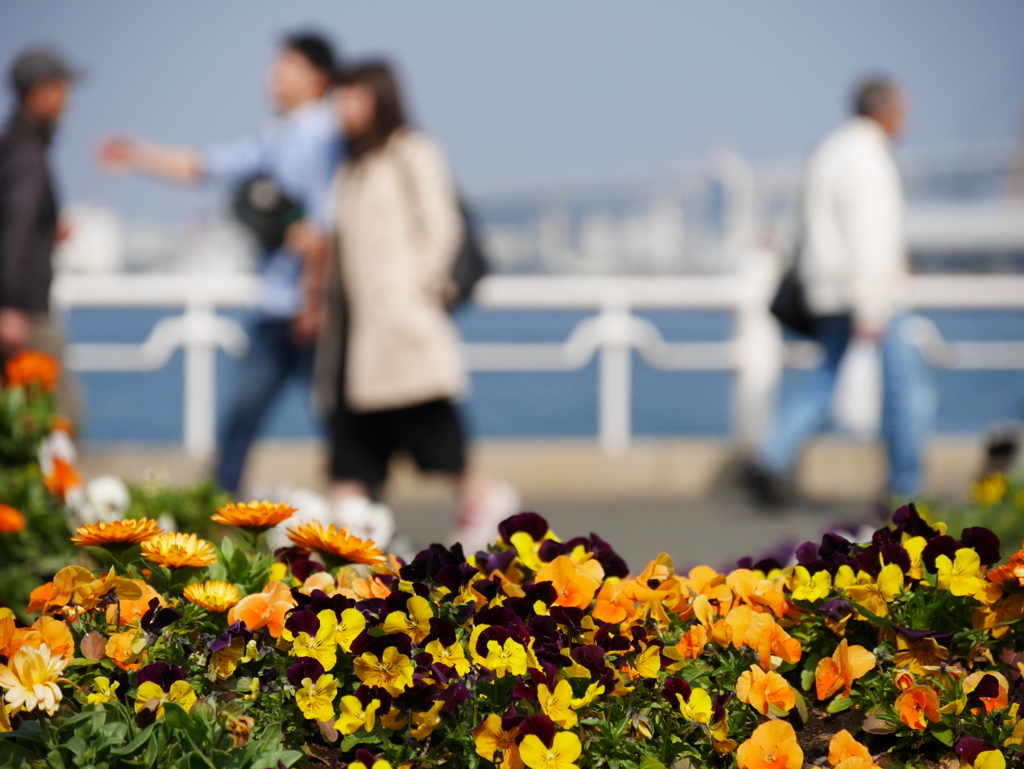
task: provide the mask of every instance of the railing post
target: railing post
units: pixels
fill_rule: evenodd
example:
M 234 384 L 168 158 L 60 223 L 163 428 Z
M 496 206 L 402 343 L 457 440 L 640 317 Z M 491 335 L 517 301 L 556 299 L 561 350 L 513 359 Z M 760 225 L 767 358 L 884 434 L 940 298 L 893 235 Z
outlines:
M 738 288 L 737 304 L 735 310 L 734 363 L 736 375 L 734 405 L 735 430 L 739 444 L 745 450 L 755 450 L 761 443 L 770 426 L 777 387 L 782 372 L 784 351 L 781 332 L 769 310 L 771 300 L 778 278 L 778 266 L 768 253 L 748 249 L 743 255 L 737 272 Z
M 625 301 L 608 301 L 601 311 L 601 341 L 599 379 L 599 439 L 601 447 L 606 453 L 615 455 L 624 453 L 629 447 L 631 440 L 631 369 L 632 349 L 630 335 L 632 317 Z
M 210 330 L 216 317 L 211 306 L 204 304 L 190 303 L 185 306 L 184 373 L 184 445 L 188 454 L 197 459 L 208 459 L 213 455 L 216 445 L 216 349 Z

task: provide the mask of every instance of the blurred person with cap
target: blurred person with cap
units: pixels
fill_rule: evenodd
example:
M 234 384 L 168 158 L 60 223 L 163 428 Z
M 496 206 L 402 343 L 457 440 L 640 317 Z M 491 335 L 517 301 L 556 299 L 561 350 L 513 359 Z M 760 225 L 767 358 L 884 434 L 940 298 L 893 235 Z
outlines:
M 271 403 L 289 379 L 295 377 L 308 385 L 311 381 L 314 345 L 320 322 L 319 289 L 326 250 L 325 232 L 328 196 L 332 177 L 342 149 L 336 120 L 325 98 L 334 80 L 336 57 L 329 42 L 318 34 L 300 33 L 285 38 L 267 72 L 267 90 L 278 115 L 263 131 L 201 150 L 159 145 L 121 136 L 105 140 L 99 148 L 99 163 L 112 172 L 134 171 L 160 179 L 185 184 L 216 183 L 236 189 L 235 211 L 254 232 L 263 252 L 262 287 L 256 317 L 249 330 L 250 350 L 240 364 L 237 388 L 222 430 L 216 480 L 224 490 L 237 493 L 247 453 Z
M 333 98 L 346 139 L 347 159 L 338 171 L 331 213 L 332 228 L 327 320 L 319 344 L 315 389 L 316 401 L 330 416 L 332 503 L 345 519 L 347 508 L 366 507 L 366 500 L 379 498 L 394 453 L 407 452 L 422 471 L 448 476 L 458 493 L 460 506 L 455 538 L 471 554 L 496 538 L 498 522 L 520 511 L 518 493 L 509 484 L 485 477 L 467 467 L 466 434 L 455 402 L 468 384 L 458 331 L 447 305 L 453 286 L 452 269 L 467 232 L 449 165 L 437 141 L 409 125 L 397 78 L 388 62 L 366 62 L 345 72 Z
M 784 406 L 755 459 L 747 465 L 746 483 L 761 503 L 778 504 L 791 495 L 791 476 L 798 453 L 808 437 L 828 425 L 840 362 L 853 339 L 874 343 L 880 355 L 882 383 L 882 433 L 888 449 L 890 495 L 901 500 L 920 493 L 922 456 L 934 422 L 937 399 L 928 365 L 915 341 L 912 319 L 907 311 L 909 266 L 904 234 L 904 194 L 890 145 L 904 130 L 908 107 L 907 95 L 898 83 L 886 77 L 873 77 L 860 82 L 855 91 L 852 118 L 820 143 L 807 164 L 801 214 L 803 228 L 795 264 L 813 323 L 812 337 L 824 349 L 825 361 Z
M 23 52 L 14 61 L 10 71 L 10 81 L 15 94 L 14 113 L 0 136 L 0 361 L 26 348 L 37 349 L 60 360 L 63 350 L 63 334 L 59 321 L 49 314 L 49 297 L 53 274 L 52 256 L 55 244 L 68 234 L 59 220 L 59 204 L 50 168 L 49 152 L 52 139 L 70 101 L 72 85 L 81 75 L 56 52 L 42 47 Z M 62 374 L 57 393 L 58 408 L 73 422 L 77 415 L 76 402 L 70 377 Z

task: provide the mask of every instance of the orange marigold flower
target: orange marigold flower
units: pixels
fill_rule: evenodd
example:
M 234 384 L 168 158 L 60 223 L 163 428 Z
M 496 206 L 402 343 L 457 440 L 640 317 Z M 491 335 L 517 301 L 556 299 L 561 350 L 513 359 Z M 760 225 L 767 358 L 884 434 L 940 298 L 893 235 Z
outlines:
M 819 699 L 828 699 L 842 688 L 844 697 L 850 697 L 853 681 L 862 677 L 875 667 L 877 660 L 873 653 L 860 645 L 849 646 L 848 641 L 844 638 L 838 646 L 832 657 L 820 659 L 815 672 L 816 692 Z
M 740 745 L 736 754 L 739 769 L 798 769 L 802 767 L 804 754 L 797 741 L 794 729 L 787 721 L 773 720 L 762 724 L 756 728 L 750 738 Z
M 159 534 L 142 542 L 142 554 L 145 559 L 167 568 L 200 567 L 206 566 L 216 561 L 216 554 L 212 546 L 204 540 L 197 538 L 195 534 L 186 534 L 181 532 Z
M 81 485 L 81 480 L 73 465 L 61 458 L 55 456 L 52 460 L 53 466 L 52 472 L 45 477 L 44 482 L 48 491 L 62 500 L 66 500 L 68 491 Z
M 156 535 L 164 533 L 156 521 L 145 518 L 108 522 L 101 522 L 79 528 L 70 540 L 78 546 L 92 546 L 116 549 L 140 543 Z
M 941 717 L 939 712 L 940 702 L 936 693 L 931 687 L 920 685 L 909 688 L 902 692 L 895 701 L 894 706 L 902 722 L 914 730 L 925 730 L 928 726 L 928 722 L 937 723 Z
M 228 611 L 228 624 L 243 621 L 247 628 L 254 631 L 266 626 L 272 637 L 279 638 L 283 630 L 286 612 L 295 606 L 296 602 L 284 582 L 271 582 L 266 585 L 263 592 L 246 596 Z
M 24 515 L 17 509 L 8 505 L 0 504 L 0 534 L 12 533 L 16 533 L 21 531 L 25 528 L 26 522 Z
M 241 600 L 241 596 L 235 585 L 222 581 L 207 580 L 203 583 L 193 583 L 184 588 L 184 596 L 187 600 L 200 606 L 209 611 L 216 612 L 226 612 Z
M 6 362 L 5 369 L 5 374 L 8 384 L 13 387 L 24 387 L 36 383 L 45 391 L 52 392 L 55 387 L 59 371 L 59 365 L 56 360 L 45 354 L 34 351 L 23 351 Z
M 326 558 L 348 563 L 367 564 L 376 564 L 384 559 L 383 553 L 372 542 L 350 535 L 346 529 L 338 529 L 332 524 L 326 530 L 318 520 L 287 528 L 287 537 L 299 547 L 316 551 Z
M 221 508 L 210 518 L 214 522 L 243 529 L 257 533 L 273 527 L 288 519 L 295 513 L 296 509 L 286 503 L 276 504 L 266 501 L 260 502 L 255 500 L 250 503 L 231 503 Z

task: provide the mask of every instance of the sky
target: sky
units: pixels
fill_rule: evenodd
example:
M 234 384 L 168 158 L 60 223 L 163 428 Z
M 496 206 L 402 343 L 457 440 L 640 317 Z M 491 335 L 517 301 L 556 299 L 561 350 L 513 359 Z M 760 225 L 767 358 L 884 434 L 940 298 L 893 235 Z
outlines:
M 755 161 L 798 158 L 846 115 L 851 85 L 864 72 L 888 72 L 902 79 L 911 95 L 914 116 L 904 145 L 922 147 L 1015 139 L 1020 129 L 1024 104 L 1024 2 L 925 0 L 839 2 L 835 0 L 725 0 L 714 2 L 572 0 L 512 2 L 377 0 L 371 3 L 255 0 L 232 2 L 106 0 L 102 3 L 2 0 L 0 7 L 0 64 L 6 68 L 18 49 L 41 42 L 57 46 L 89 71 L 58 139 L 55 162 L 64 198 L 109 205 L 133 221 L 189 222 L 221 214 L 224 200 L 210 191 L 178 190 L 147 180 L 104 177 L 94 166 L 91 153 L 100 136 L 121 130 L 161 142 L 202 145 L 257 129 L 269 117 L 261 77 L 283 32 L 315 28 L 328 32 L 349 59 L 386 54 L 399 64 L 416 123 L 441 139 L 462 185 L 469 190 L 505 190 L 534 184 L 667 170 L 727 148 Z M 10 110 L 6 92 L 0 110 Z

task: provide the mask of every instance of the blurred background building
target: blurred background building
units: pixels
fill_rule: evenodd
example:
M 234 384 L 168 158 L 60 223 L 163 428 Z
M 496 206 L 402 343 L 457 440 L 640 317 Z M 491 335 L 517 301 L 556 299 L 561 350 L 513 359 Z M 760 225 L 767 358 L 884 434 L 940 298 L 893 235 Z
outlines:
M 326 29 L 350 57 L 383 52 L 399 61 L 418 121 L 441 140 L 476 213 L 495 274 L 458 318 L 475 372 L 465 412 L 480 442 L 477 460 L 521 485 L 530 503 L 614 522 L 621 499 L 645 505 L 650 519 L 671 521 L 706 509 L 679 506 L 720 493 L 722 470 L 801 374 L 782 365 L 813 365 L 813 351 L 786 347 L 762 308 L 788 250 L 802 161 L 818 138 L 845 118 L 851 85 L 864 72 L 887 71 L 905 83 L 913 104 L 910 129 L 898 153 L 908 197 L 908 238 L 916 272 L 941 279 L 922 285 L 924 312 L 939 333 L 940 432 L 928 465 L 932 492 L 956 497 L 981 464 L 983 437 L 994 428 L 1018 425 L 1024 416 L 1024 167 L 1020 142 L 1024 104 L 1024 8 L 1015 3 L 765 4 L 739 1 L 685 9 L 671 2 L 484 5 L 249 3 L 244 10 L 228 4 L 24 4 L 4 9 L 0 40 L 3 63 L 28 44 L 53 42 L 90 70 L 59 137 L 56 163 L 75 236 L 61 248 L 58 297 L 69 313 L 72 364 L 81 370 L 87 409 L 82 437 L 97 465 L 116 461 L 129 474 L 157 465 L 182 478 L 199 475 L 233 372 L 230 353 L 244 344 L 234 323 L 251 303 L 254 248 L 213 191 L 181 191 L 142 180 L 104 178 L 93 164 L 92 149 L 102 134 L 125 128 L 161 141 L 200 145 L 242 133 L 267 118 L 260 75 L 283 31 Z M 318 427 L 305 393 L 294 390 L 278 403 L 249 485 L 318 482 Z M 800 480 L 808 497 L 832 504 L 866 504 L 882 486 L 878 449 L 838 437 L 821 440 L 806 456 Z M 405 473 L 391 493 L 400 510 L 442 504 L 431 487 Z M 749 533 L 785 525 L 736 512 L 735 525 Z M 222 320 L 200 330 L 181 319 L 215 314 Z M 817 526 L 816 510 L 805 511 L 790 528 Z M 425 538 L 430 527 L 410 515 L 405 522 Z

